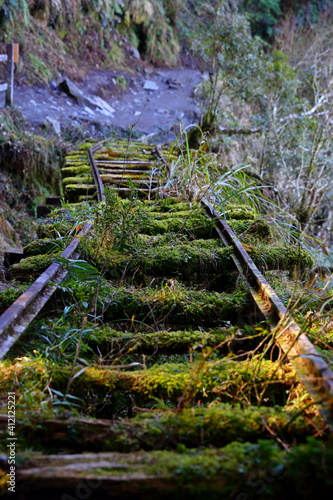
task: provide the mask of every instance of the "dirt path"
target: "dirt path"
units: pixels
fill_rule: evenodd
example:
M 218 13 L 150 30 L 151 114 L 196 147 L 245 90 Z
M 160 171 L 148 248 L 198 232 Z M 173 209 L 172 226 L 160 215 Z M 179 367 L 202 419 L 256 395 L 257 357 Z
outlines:
M 59 91 L 55 84 L 48 86 L 29 87 L 16 82 L 14 98 L 15 106 L 21 110 L 25 119 L 34 131 L 48 122 L 51 133 L 55 133 L 54 123 L 59 124 L 61 133 L 73 127 L 80 127 L 89 131 L 91 136 L 101 136 L 108 129 L 119 128 L 123 130 L 133 129 L 136 136 L 143 135 L 148 135 L 154 140 L 170 138 L 175 138 L 174 129 L 179 126 L 183 128 L 192 123 L 197 123 L 200 116 L 200 109 L 194 98 L 194 89 L 202 80 L 202 75 L 197 69 L 165 69 L 161 70 L 147 70 L 143 73 L 132 76 L 118 72 L 93 70 L 77 86 L 87 95 L 96 95 L 102 98 L 113 108 L 114 112 L 108 113 L 88 103 L 77 103 L 74 99 L 63 92 Z M 0 105 L 4 104 L 3 92 L 0 96 Z

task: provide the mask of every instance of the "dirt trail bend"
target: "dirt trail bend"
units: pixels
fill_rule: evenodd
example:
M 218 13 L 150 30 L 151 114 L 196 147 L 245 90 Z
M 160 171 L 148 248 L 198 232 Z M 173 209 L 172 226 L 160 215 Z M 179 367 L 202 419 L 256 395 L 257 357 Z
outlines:
M 200 109 L 194 98 L 194 89 L 202 80 L 202 75 L 199 70 L 183 68 L 185 69 L 174 69 L 146 70 L 144 75 L 138 73 L 134 76 L 109 70 L 94 70 L 87 74 L 83 81 L 76 85 L 88 96 L 96 95 L 104 99 L 113 109 L 114 113 L 107 113 L 95 106 L 83 103 L 78 103 L 72 98 L 63 92 L 59 91 L 55 84 L 29 87 L 22 83 L 16 81 L 14 98 L 15 106 L 21 110 L 24 117 L 33 129 L 55 119 L 60 125 L 60 129 L 78 126 L 87 127 L 92 124 L 96 124 L 96 130 L 101 129 L 105 126 L 127 129 L 132 128 L 137 135 L 150 135 L 158 140 L 160 135 L 164 139 L 169 136 L 174 138 L 173 125 L 178 125 L 183 128 L 192 123 L 197 123 L 200 115 Z M 0 94 L 0 106 L 4 98 L 4 93 Z M 127 88 L 122 94 L 120 91 L 122 85 Z

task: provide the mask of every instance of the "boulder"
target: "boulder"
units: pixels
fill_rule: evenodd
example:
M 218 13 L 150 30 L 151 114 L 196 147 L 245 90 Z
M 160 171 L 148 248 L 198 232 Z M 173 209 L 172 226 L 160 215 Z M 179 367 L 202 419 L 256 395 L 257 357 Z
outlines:
M 61 126 L 59 121 L 55 118 L 51 116 L 47 116 L 46 118 L 46 122 L 51 125 L 53 129 L 56 134 L 56 135 L 60 136 L 61 134 Z
M 107 102 L 98 96 L 92 95 L 87 95 L 80 89 L 70 80 L 66 78 L 58 85 L 58 89 L 66 93 L 75 99 L 79 103 L 85 105 L 91 105 L 96 107 L 99 109 L 103 110 L 104 114 L 108 114 L 108 115 L 112 116 L 115 111 Z
M 157 84 L 154 81 L 150 80 L 145 80 L 143 88 L 145 89 L 143 90 L 157 91 L 159 88 Z

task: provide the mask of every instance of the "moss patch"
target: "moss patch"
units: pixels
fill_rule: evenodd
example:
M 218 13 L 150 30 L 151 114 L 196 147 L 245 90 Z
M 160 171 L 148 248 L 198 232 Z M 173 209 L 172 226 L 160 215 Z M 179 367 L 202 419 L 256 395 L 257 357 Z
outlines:
M 49 267 L 56 258 L 57 254 L 50 255 L 35 255 L 22 259 L 19 263 L 15 264 L 10 267 L 10 271 L 12 278 L 19 280 L 26 280 L 30 278 L 33 278 L 38 276 Z
M 172 406 L 179 404 L 187 406 L 199 400 L 208 402 L 217 398 L 223 402 L 237 402 L 245 399 L 249 403 L 257 403 L 258 394 L 265 390 L 265 405 L 285 404 L 286 396 L 285 391 L 292 388 L 296 382 L 294 372 L 288 367 L 267 360 L 235 361 L 224 359 L 217 363 L 211 362 L 199 362 L 184 364 L 171 364 L 157 365 L 145 370 L 135 371 L 120 371 L 93 367 L 87 369 L 73 381 L 72 386 L 76 396 L 80 397 L 87 411 L 93 414 L 103 407 L 103 415 L 130 413 L 135 404 L 139 406 L 150 404 L 157 398 L 166 400 Z M 45 378 L 52 379 L 52 387 L 64 394 L 71 372 L 71 368 L 40 361 L 36 362 L 26 360 L 17 363 L 2 362 L 0 368 L 4 375 L 0 387 L 2 391 L 17 391 L 17 399 L 20 404 L 24 401 L 25 390 L 33 384 L 39 395 L 36 401 L 40 399 L 45 388 Z
M 234 441 L 243 442 L 271 438 L 271 432 L 278 434 L 285 442 L 298 440 L 298 442 L 319 431 L 323 431 L 325 427 L 319 416 L 311 421 L 295 411 L 286 411 L 280 408 L 258 407 L 252 406 L 244 407 L 218 403 L 208 408 L 196 408 L 178 411 L 159 411 L 142 413 L 135 418 L 109 421 L 74 417 L 62 419 L 54 415 L 17 415 L 16 423 L 20 449 L 27 447 L 38 450 L 42 447 L 50 452 L 70 451 L 71 453 L 87 451 L 100 452 L 112 451 L 129 453 L 141 450 L 172 450 L 199 447 L 222 447 Z M 0 442 L 6 443 L 6 427 L 0 421 Z
M 132 318 L 149 323 L 153 321 L 179 324 L 209 326 L 220 325 L 223 320 L 236 320 L 238 314 L 244 314 L 252 305 L 250 294 L 246 291 L 238 290 L 230 294 L 187 289 L 171 280 L 167 285 L 156 289 L 152 288 L 133 289 L 129 288 L 114 288 L 104 292 L 108 304 L 105 310 L 104 318 L 110 321 L 115 321 L 121 318 Z
M 96 330 L 90 343 L 92 344 L 97 343 L 102 350 L 104 345 L 109 345 L 110 349 L 116 348 L 120 350 L 125 347 L 131 350 L 138 349 L 143 352 L 157 352 L 161 353 L 186 352 L 195 344 L 205 345 L 215 347 L 230 340 L 234 337 L 233 332 L 229 330 L 218 329 L 205 332 L 199 331 L 182 330 L 176 331 L 168 331 L 164 330 L 151 333 L 143 332 L 130 333 L 128 332 L 121 332 L 106 326 Z
M 218 241 L 209 245 L 205 245 L 203 240 L 197 240 L 195 245 L 187 241 L 170 243 L 162 245 L 142 246 L 135 249 L 130 253 L 123 253 L 115 250 L 101 249 L 97 244 L 92 241 L 85 248 L 85 252 L 86 258 L 104 269 L 110 277 L 121 277 L 130 274 L 136 273 L 136 279 L 143 273 L 149 275 L 170 277 L 175 276 L 181 279 L 189 280 L 198 282 L 205 275 L 211 279 L 217 275 L 221 275 L 228 276 L 234 267 L 231 257 L 232 252 L 231 248 L 222 248 Z
M 149 218 L 142 227 L 141 232 L 151 235 L 160 234 L 171 232 L 181 234 L 186 234 L 192 237 L 199 238 L 210 238 L 213 232 L 214 224 L 213 220 L 207 218 L 203 212 L 198 210 L 192 210 L 194 211 L 171 212 L 166 212 L 162 213 L 158 212 L 149 212 Z
M 0 310 L 2 311 L 9 307 L 26 289 L 28 287 L 25 285 L 17 285 L 17 286 L 5 289 L 6 290 L 0 291 Z
M 311 255 L 306 250 L 299 246 L 280 247 L 276 246 L 266 246 L 260 245 L 250 251 L 250 254 L 256 265 L 261 269 L 274 269 L 287 270 L 291 272 L 295 270 L 302 271 L 306 269 L 310 269 L 314 266 L 314 261 Z
M 28 244 L 23 248 L 24 254 L 26 257 L 31 256 L 43 254 L 51 254 L 63 249 L 65 245 L 63 240 L 61 239 L 54 240 L 45 238 L 46 239 L 42 239 L 34 240 Z

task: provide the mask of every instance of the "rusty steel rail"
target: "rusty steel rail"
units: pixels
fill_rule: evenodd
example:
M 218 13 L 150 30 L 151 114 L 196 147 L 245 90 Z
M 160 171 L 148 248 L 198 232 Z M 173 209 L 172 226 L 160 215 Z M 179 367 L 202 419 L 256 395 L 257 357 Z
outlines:
M 67 271 L 62 263 L 55 262 L 50 265 L 24 293 L 0 316 L 0 359 L 2 359 L 12 346 L 22 334 L 53 294 L 58 286 L 67 275 Z M 101 142 L 89 148 L 88 152 L 92 174 L 96 185 L 98 202 L 104 200 L 104 187 L 94 160 L 94 152 L 102 146 Z M 74 238 L 60 256 L 66 260 L 72 257 L 78 258 L 78 254 L 75 253 L 81 238 L 86 235 L 93 225 L 92 223 L 87 223 L 79 233 Z
M 210 217 L 216 221 L 216 229 L 224 245 L 233 247 L 234 252 L 232 256 L 235 264 L 245 283 L 249 289 L 259 309 L 272 328 L 274 338 L 294 368 L 301 381 L 311 396 L 330 429 L 333 430 L 333 372 L 329 366 L 294 320 L 273 289 L 258 269 L 230 227 L 217 211 L 213 208 L 207 200 L 202 199 L 202 203 Z
M 102 201 L 105 199 L 103 182 L 102 182 L 94 157 L 94 153 L 101 147 L 104 142 L 105 141 L 103 141 L 96 144 L 95 145 L 88 149 L 88 153 L 90 162 L 91 171 L 93 176 L 97 191 L 97 197 L 98 201 Z
M 5 355 L 31 322 L 41 310 L 42 308 L 52 295 L 56 289 L 58 284 L 66 277 L 67 271 L 61 262 L 55 262 L 50 265 L 24 293 L 0 316 L 0 359 Z M 79 244 L 81 238 L 87 234 L 93 223 L 87 223 L 61 254 L 60 257 L 67 259 L 72 257 L 77 258 L 75 252 Z

